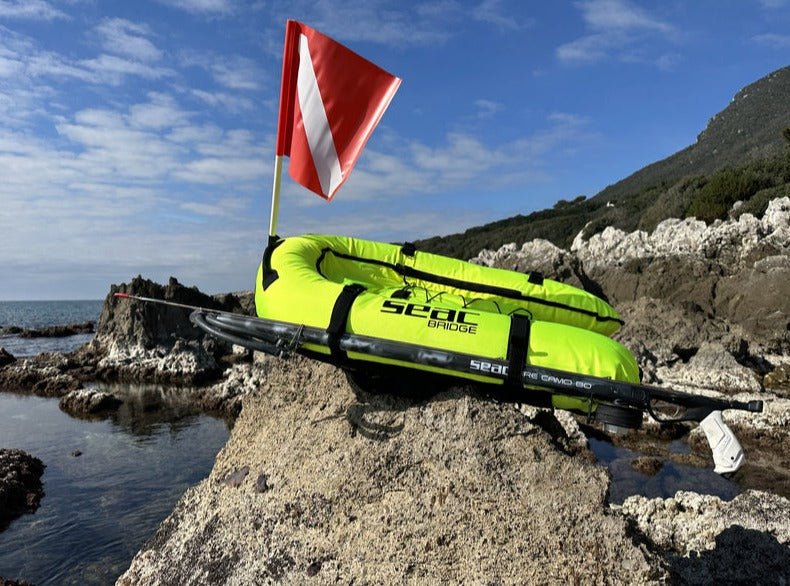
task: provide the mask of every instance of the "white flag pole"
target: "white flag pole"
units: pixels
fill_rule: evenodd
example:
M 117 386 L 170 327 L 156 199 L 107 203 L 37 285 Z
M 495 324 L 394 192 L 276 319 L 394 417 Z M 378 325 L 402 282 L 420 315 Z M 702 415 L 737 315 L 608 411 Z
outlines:
M 270 221 L 269 230 L 269 240 L 271 241 L 275 237 L 277 229 L 278 212 L 280 196 L 283 156 L 281 155 L 275 155 L 275 161 L 273 183 Z

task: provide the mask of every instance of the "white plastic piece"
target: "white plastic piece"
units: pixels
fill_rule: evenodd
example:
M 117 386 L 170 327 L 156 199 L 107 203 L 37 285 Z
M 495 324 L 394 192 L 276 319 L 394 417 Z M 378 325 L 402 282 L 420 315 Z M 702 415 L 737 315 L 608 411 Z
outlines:
M 719 474 L 730 474 L 736 472 L 744 462 L 745 458 L 743 450 L 735 435 L 723 421 L 721 411 L 713 411 L 700 422 L 700 426 L 705 434 L 712 451 L 715 466 L 714 471 Z

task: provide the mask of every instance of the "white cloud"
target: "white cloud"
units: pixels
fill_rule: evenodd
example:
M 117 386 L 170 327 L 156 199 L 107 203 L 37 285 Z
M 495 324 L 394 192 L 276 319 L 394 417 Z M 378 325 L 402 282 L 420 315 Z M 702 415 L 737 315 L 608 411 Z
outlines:
M 236 2 L 233 0 L 158 0 L 163 4 L 194 14 L 205 15 L 225 15 L 232 14 L 236 9 Z
M 253 101 L 247 98 L 237 96 L 227 92 L 211 92 L 192 88 L 191 92 L 194 97 L 203 102 L 213 107 L 220 107 L 228 112 L 236 114 L 252 110 L 255 107 Z
M 88 176 L 109 180 L 110 176 L 118 183 L 145 181 L 176 181 L 202 185 L 235 184 L 257 181 L 264 173 L 261 148 L 254 134 L 248 131 L 191 125 L 192 114 L 180 107 L 172 96 L 160 93 L 151 93 L 147 102 L 130 105 L 126 113 L 104 109 L 88 109 L 77 112 L 72 120 L 62 120 L 56 127 L 61 136 L 68 140 L 71 150 L 76 156 L 73 164 Z
M 608 58 L 615 58 L 621 61 L 637 63 L 649 63 L 661 69 L 666 69 L 676 62 L 677 56 L 662 54 L 660 48 L 667 42 L 673 42 L 679 34 L 676 27 L 627 0 L 586 0 L 575 4 L 580 11 L 589 33 L 579 38 L 561 45 L 556 50 L 556 55 L 559 60 L 566 63 L 581 64 L 595 63 Z
M 185 202 L 180 205 L 180 208 L 186 211 L 203 216 L 218 217 L 232 217 L 245 211 L 249 204 L 248 200 L 240 198 L 223 198 L 217 201 L 209 203 L 193 202 Z
M 0 18 L 34 20 L 42 20 L 46 21 L 60 19 L 69 19 L 68 15 L 56 8 L 50 3 L 43 0 L 2 0 L 0 3 Z
M 674 30 L 673 26 L 651 15 L 646 11 L 626 0 L 588 0 L 578 4 L 582 12 L 584 20 L 592 29 L 603 31 L 621 30 L 625 31 L 642 29 L 647 30 L 653 30 L 664 33 L 670 33 Z
M 394 46 L 442 44 L 452 35 L 448 26 L 438 26 L 442 19 L 455 18 L 460 6 L 455 2 L 442 2 L 433 12 L 424 10 L 414 12 L 407 6 L 398 8 L 386 2 L 378 2 L 371 0 L 349 0 L 340 6 L 332 0 L 319 0 L 310 4 L 312 26 L 341 42 L 368 41 Z
M 264 175 L 266 171 L 263 160 L 257 157 L 240 157 L 222 158 L 210 157 L 195 159 L 185 163 L 174 173 L 174 177 L 188 182 L 206 184 L 223 185 L 229 182 L 250 182 Z
M 119 85 L 125 81 L 126 76 L 135 76 L 153 80 L 172 75 L 172 71 L 165 68 L 152 66 L 112 55 L 100 55 L 99 57 L 78 62 L 78 66 L 90 73 L 85 79 L 98 83 L 105 83 L 111 85 Z M 51 74 L 56 74 L 56 71 L 50 71 Z
M 503 104 L 491 100 L 483 99 L 478 99 L 475 103 L 478 109 L 478 114 L 476 115 L 480 118 L 488 118 L 493 116 L 504 109 Z
M 430 145 L 415 141 L 405 145 L 393 140 L 386 154 L 367 146 L 350 177 L 343 187 L 342 200 L 360 202 L 380 201 L 387 198 L 417 198 L 467 190 L 471 186 L 485 184 L 488 189 L 504 189 L 519 184 L 523 185 L 549 182 L 554 179 L 543 169 L 548 156 L 561 152 L 567 156 L 589 144 L 596 137 L 587 130 L 587 120 L 574 114 L 556 112 L 549 116 L 544 127 L 525 137 L 491 146 L 473 135 L 457 132 L 448 134 L 440 144 Z M 319 198 L 294 197 L 297 207 L 314 207 L 322 203 Z
M 211 70 L 217 82 L 224 86 L 232 89 L 255 90 L 259 88 L 262 75 L 260 68 L 256 62 L 250 59 L 239 56 L 220 60 L 215 60 L 211 67 Z
M 556 53 L 560 61 L 576 63 L 593 62 L 599 61 L 607 56 L 611 48 L 623 44 L 616 35 L 610 34 L 591 34 L 562 45 L 558 47 Z
M 166 129 L 188 125 L 191 114 L 181 109 L 172 96 L 159 92 L 152 92 L 148 94 L 150 102 L 135 104 L 129 108 L 129 122 L 131 126 L 140 128 L 161 129 Z
M 790 47 L 790 35 L 785 34 L 765 33 L 753 37 L 753 41 L 758 44 L 764 46 L 775 49 L 785 49 Z
M 472 15 L 475 20 L 491 24 L 500 29 L 505 30 L 518 30 L 524 26 L 530 26 L 534 23 L 530 20 L 524 25 L 520 24 L 508 9 L 502 7 L 502 0 L 483 0 L 478 6 L 473 9 Z
M 104 49 L 110 53 L 114 53 L 140 61 L 146 62 L 157 61 L 162 58 L 162 51 L 155 46 L 147 37 L 151 36 L 151 32 L 147 26 L 134 23 L 125 19 L 115 18 L 105 20 L 96 28 L 101 38 Z
M 226 88 L 236 90 L 257 90 L 262 86 L 265 79 L 265 75 L 259 64 L 253 60 L 245 57 L 213 54 L 194 51 L 182 52 L 180 57 L 182 66 L 187 67 L 198 67 L 210 73 L 217 83 Z

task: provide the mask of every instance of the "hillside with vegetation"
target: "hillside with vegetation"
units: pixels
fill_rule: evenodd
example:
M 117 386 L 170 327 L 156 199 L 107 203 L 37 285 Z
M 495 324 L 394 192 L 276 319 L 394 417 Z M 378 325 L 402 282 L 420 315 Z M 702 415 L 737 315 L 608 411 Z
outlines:
M 662 160 L 645 167 L 588 199 L 582 196 L 570 201 L 560 200 L 553 208 L 516 216 L 469 229 L 462 233 L 418 241 L 419 248 L 458 258 L 471 258 L 484 248 L 495 249 L 511 241 L 520 244 L 539 237 L 566 249 L 582 229 L 588 237 L 610 225 L 628 231 L 639 229 L 650 232 L 662 221 L 669 218 L 696 217 L 710 223 L 717 219 L 748 212 L 761 217 L 771 199 L 790 194 L 790 99 L 790 65 L 772 73 L 742 89 L 724 110 L 712 117 L 694 144 Z

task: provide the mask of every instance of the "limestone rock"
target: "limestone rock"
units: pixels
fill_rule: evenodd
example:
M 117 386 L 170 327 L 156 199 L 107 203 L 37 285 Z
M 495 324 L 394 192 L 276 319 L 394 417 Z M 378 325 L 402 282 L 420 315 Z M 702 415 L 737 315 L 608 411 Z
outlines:
M 230 344 L 208 337 L 189 321 L 189 309 L 114 297 L 117 292 L 193 306 L 226 311 L 249 312 L 250 295 L 226 294 L 215 298 L 204 294 L 194 287 L 184 287 L 173 277 L 165 287 L 138 276 L 128 284 L 113 285 L 104 303 L 94 339 L 79 352 L 80 359 L 87 362 L 93 359 L 102 379 L 191 385 L 202 384 L 217 377 L 223 368 L 217 363 L 220 356 L 231 353 Z
M 80 389 L 71 392 L 61 398 L 59 402 L 59 406 L 61 410 L 72 415 L 85 417 L 115 410 L 121 405 L 122 401 L 110 393 L 108 393 L 94 389 Z
M 260 392 L 246 396 L 243 411 L 209 478 L 188 491 L 117 584 L 277 583 L 292 584 L 378 583 L 382 584 L 580 582 L 643 583 L 663 575 L 659 563 L 631 540 L 622 519 L 607 514 L 603 506 L 608 484 L 606 472 L 582 457 L 562 451 L 547 430 L 533 423 L 511 405 L 486 401 L 463 389 L 451 389 L 427 401 L 354 393 L 338 369 L 299 358 L 273 362 Z
M 732 355 L 719 343 L 705 342 L 688 362 L 676 365 L 672 368 L 666 367 L 658 369 L 658 378 L 666 384 L 677 387 L 686 386 L 708 389 L 720 390 L 729 395 L 746 392 L 758 393 L 762 390 L 762 386 L 752 370 L 738 363 Z
M 271 365 L 277 359 L 259 352 L 255 352 L 253 362 L 234 364 L 223 373 L 221 381 L 200 389 L 196 393 L 195 401 L 202 411 L 221 413 L 236 416 L 241 412 L 243 398 L 249 394 L 253 394 L 264 385 Z
M 39 353 L 36 357 L 13 361 L 0 368 L 0 389 L 10 391 L 25 393 L 32 393 L 40 396 L 55 397 L 60 397 L 73 390 L 81 388 L 81 382 L 69 373 L 69 369 L 74 365 L 65 354 L 58 352 Z
M 762 491 L 747 491 L 727 503 L 717 497 L 687 492 L 679 492 L 671 499 L 649 499 L 639 496 L 628 497 L 620 510 L 646 536 L 651 549 L 665 552 L 669 568 L 675 580 L 685 584 L 737 583 L 774 584 L 787 584 L 790 580 L 790 502 L 783 497 Z
M 0 328 L 0 335 L 7 334 L 12 334 L 17 335 L 22 338 L 59 337 L 65 337 L 80 334 L 86 334 L 95 332 L 95 322 L 91 321 L 78 323 L 48 326 L 41 328 L 21 328 L 14 326 L 7 328 Z
M 0 346 L 0 368 L 1 368 L 16 361 L 16 358 L 4 348 Z
M 4 530 L 12 520 L 25 513 L 34 513 L 37 509 L 44 492 L 41 480 L 45 466 L 40 460 L 19 449 L 12 449 L 0 448 L 0 531 Z
M 790 363 L 786 363 L 782 364 L 779 364 L 770 372 L 765 375 L 763 379 L 763 384 L 767 390 L 768 389 L 777 394 L 790 398 Z

